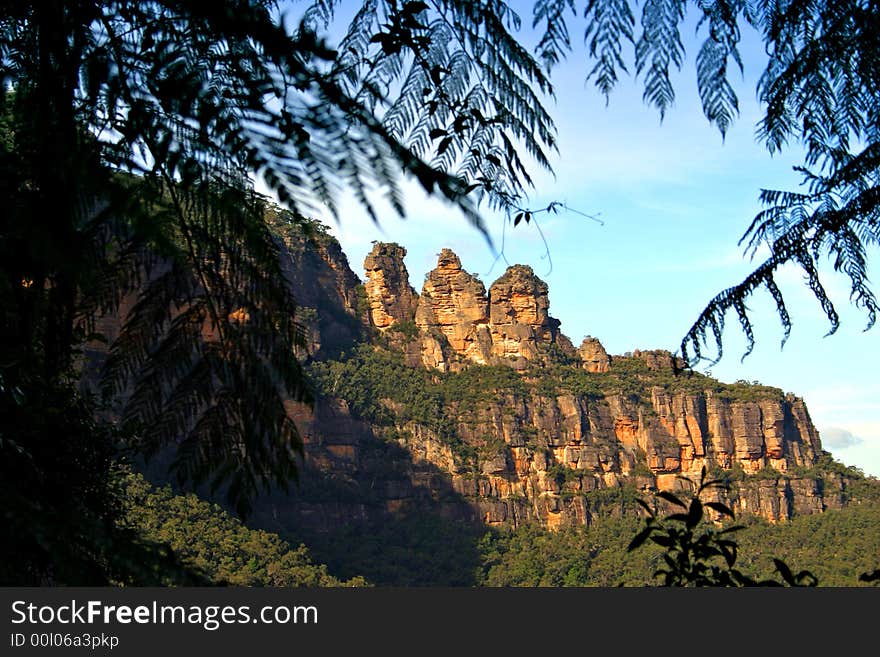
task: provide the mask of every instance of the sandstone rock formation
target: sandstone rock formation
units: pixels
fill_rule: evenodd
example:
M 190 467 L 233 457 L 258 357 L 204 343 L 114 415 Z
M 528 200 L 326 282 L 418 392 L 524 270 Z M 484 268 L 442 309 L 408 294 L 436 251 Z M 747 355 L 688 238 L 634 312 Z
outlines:
M 563 349 L 573 354 L 569 341 L 558 343 L 560 321 L 549 316 L 548 288 L 545 282 L 538 278 L 529 266 L 515 265 L 508 268 L 504 274 L 491 285 L 489 292 L 489 331 L 492 342 L 492 354 L 498 363 L 506 359 L 516 368 L 522 368 L 530 361 L 542 360 L 546 353 L 546 346 L 552 344 L 564 345 Z
M 506 364 L 518 369 L 525 369 L 530 362 L 546 360 L 551 344 L 572 359 L 578 355 L 570 342 L 559 330 L 560 322 L 549 316 L 548 286 L 528 266 L 514 265 L 492 284 L 488 293 L 480 280 L 463 269 L 459 257 L 449 249 L 443 249 L 439 255 L 437 267 L 427 275 L 420 297 L 409 287 L 407 271 L 403 263 L 404 249 L 398 245 L 377 243 L 363 264 L 367 274 L 366 291 L 373 325 L 382 330 L 412 319 L 419 331 L 418 344 L 422 362 L 426 367 L 455 372 L 470 363 L 485 364 Z
M 398 245 L 377 242 L 366 258 L 364 264 L 366 279 L 364 286 L 370 309 L 370 318 L 373 325 L 380 329 L 386 329 L 398 323 L 412 320 L 415 314 L 418 296 L 409 283 L 409 276 L 403 260 L 407 250 Z
M 598 513 L 608 513 L 608 500 L 628 489 L 646 497 L 650 490 L 686 490 L 682 475 L 698 480 L 701 468 L 733 467 L 742 477 L 723 499 L 739 513 L 757 514 L 772 522 L 841 506 L 847 482 L 838 475 L 821 481 L 814 476 L 785 473 L 813 465 L 822 449 L 800 399 L 781 396 L 756 402 L 725 399 L 711 393 L 671 393 L 656 387 L 643 403 L 620 394 L 591 399 L 563 392 L 549 396 L 532 387 L 525 393 L 499 390 L 469 412 L 451 404 L 444 413 L 454 419 L 456 440 L 473 451 L 462 453 L 432 427 L 406 419 L 390 425 L 355 422 L 342 402 L 330 401 L 306 431 L 308 458 L 320 471 L 352 486 L 369 486 L 370 495 L 379 497 L 372 513 L 384 513 L 393 508 L 416 508 L 439 498 L 444 515 L 496 525 L 537 521 L 550 528 L 590 524 Z M 329 510 L 313 510 L 312 520 L 328 517 Z M 387 451 L 368 460 L 364 455 L 379 448 Z
M 583 368 L 590 372 L 597 373 L 607 372 L 610 368 L 611 358 L 599 340 L 591 336 L 585 337 L 577 351 L 579 357 L 583 364 Z
M 519 522 L 533 517 L 551 528 L 591 521 L 591 496 L 598 491 L 619 489 L 626 484 L 671 491 L 682 487 L 681 475 L 697 478 L 702 468 L 737 468 L 746 475 L 776 471 L 779 479 L 757 479 L 736 489 L 730 502 L 738 508 L 778 522 L 796 513 L 818 512 L 827 506 L 817 480 L 785 476 L 792 468 L 810 468 L 821 454 L 821 445 L 802 400 L 777 394 L 735 399 L 711 389 L 684 392 L 657 385 L 646 388 L 640 399 L 613 393 L 595 397 L 560 394 L 548 397 L 534 389 L 525 397 L 498 392 L 498 397 L 469 415 L 454 407 L 443 412 L 456 420 L 455 438 L 480 454 L 477 463 L 461 463 L 432 428 L 409 421 L 391 426 L 368 426 L 350 449 L 390 432 L 403 450 L 399 454 L 416 480 L 421 467 L 435 467 L 466 507 L 487 523 Z M 588 373 L 609 373 L 613 362 L 597 338 L 587 337 L 576 352 L 559 329 L 560 322 L 549 315 L 548 287 L 529 267 L 514 265 L 486 290 L 481 281 L 463 269 L 460 260 L 449 248 L 442 251 L 419 296 L 410 288 L 403 260 L 405 250 L 394 244 L 376 244 L 365 261 L 371 321 L 381 331 L 412 319 L 419 331 L 404 348 L 415 347 L 423 366 L 454 372 L 473 364 L 507 365 L 522 370 L 531 362 L 547 360 L 551 345 L 578 361 Z M 630 357 L 645 363 L 648 372 L 665 373 L 677 365 L 670 351 L 636 349 Z M 838 482 L 827 491 L 831 506 L 845 483 Z
M 702 468 L 726 469 L 738 477 L 727 501 L 738 511 L 757 514 L 774 521 L 843 505 L 849 484 L 844 476 L 807 474 L 823 456 L 820 440 L 803 400 L 766 387 L 725 386 L 703 376 L 679 384 L 667 374 L 675 362 L 668 351 L 635 351 L 630 359 L 609 355 L 596 338 L 587 337 L 576 352 L 549 313 L 548 287 L 526 266 L 513 266 L 488 288 L 463 269 L 458 256 L 444 248 L 418 296 L 410 285 L 402 246 L 377 243 L 365 261 L 367 311 L 359 311 L 358 280 L 335 241 L 326 234 L 317 242 L 291 231 L 282 234 L 284 270 L 293 294 L 303 308 L 312 333 L 311 358 L 326 359 L 363 341 L 362 322 L 367 321 L 383 335 L 383 349 L 403 350 L 407 365 L 455 373 L 476 364 L 507 365 L 516 370 L 515 385 L 488 382 L 468 404 L 462 397 L 444 400 L 436 414 L 443 426 L 429 422 L 430 414 L 406 413 L 401 400 L 378 398 L 371 401 L 385 412 L 374 418 L 359 416 L 334 393 L 324 393 L 313 410 L 291 402 L 288 409 L 305 439 L 303 487 L 293 498 L 280 495 L 258 506 L 256 519 L 276 529 L 307 525 L 322 530 L 431 506 L 447 517 L 497 525 L 537 521 L 552 528 L 587 524 L 617 496 L 683 488 L 682 475 L 697 479 Z M 542 369 L 528 366 L 555 359 L 561 352 L 580 388 L 542 379 Z M 625 388 L 615 386 L 621 371 L 635 372 Z M 118 328 L 118 318 L 106 318 L 108 335 Z M 426 374 L 427 385 L 444 377 Z M 413 331 L 393 331 L 406 324 Z
M 481 281 L 462 269 L 460 258 L 449 249 L 443 249 L 439 255 L 437 267 L 429 273 L 425 281 L 415 314 L 415 324 L 425 336 L 423 344 L 423 360 L 427 366 L 446 370 L 452 366 L 451 357 L 457 355 L 475 363 L 486 364 L 491 354 L 491 340 L 487 325 L 489 317 L 489 306 L 485 288 Z

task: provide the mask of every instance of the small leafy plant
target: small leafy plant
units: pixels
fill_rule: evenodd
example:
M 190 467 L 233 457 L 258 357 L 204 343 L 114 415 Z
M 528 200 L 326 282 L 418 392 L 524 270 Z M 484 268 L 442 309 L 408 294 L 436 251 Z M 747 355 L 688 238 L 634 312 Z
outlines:
M 698 485 L 686 477 L 681 477 L 695 487 L 695 491 L 688 503 L 670 492 L 662 491 L 656 495 L 679 509 L 660 519 L 650 505 L 641 499 L 637 501 L 647 514 L 645 528 L 636 535 L 628 546 L 628 551 L 633 551 L 650 541 L 664 548 L 663 560 L 664 566 L 655 571 L 654 576 L 660 578 L 664 586 L 681 587 L 816 586 L 819 580 L 806 569 L 795 574 L 781 559 L 773 559 L 781 581 L 772 579 L 756 580 L 736 568 L 737 544 L 730 535 L 745 528 L 740 524 L 720 529 L 704 519 L 706 508 L 716 511 L 723 518 L 734 519 L 734 512 L 726 505 L 717 501 L 702 501 L 704 494 L 713 489 L 727 489 L 726 483 L 718 479 L 707 479 L 707 469 L 703 467 Z

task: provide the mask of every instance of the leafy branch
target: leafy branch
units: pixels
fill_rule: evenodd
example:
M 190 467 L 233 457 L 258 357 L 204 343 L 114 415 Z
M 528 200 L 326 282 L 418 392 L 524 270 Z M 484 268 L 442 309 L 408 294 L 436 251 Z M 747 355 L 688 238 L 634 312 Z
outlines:
M 697 484 L 687 477 L 680 477 L 696 489 L 688 502 L 668 491 L 660 491 L 657 496 L 673 507 L 681 508 L 660 519 L 653 508 L 643 500 L 636 500 L 647 514 L 644 529 L 634 537 L 627 548 L 630 553 L 649 541 L 663 548 L 663 567 L 654 572 L 654 576 L 661 579 L 664 586 L 675 587 L 740 587 L 763 586 L 816 586 L 819 580 L 806 569 L 795 574 L 780 558 L 773 560 L 782 581 L 770 579 L 757 580 L 737 569 L 738 545 L 729 535 L 745 528 L 740 524 L 719 529 L 704 520 L 707 508 L 723 518 L 734 519 L 734 512 L 726 505 L 717 501 L 703 501 L 703 496 L 713 490 L 728 489 L 723 480 L 707 479 L 707 471 L 704 466 Z

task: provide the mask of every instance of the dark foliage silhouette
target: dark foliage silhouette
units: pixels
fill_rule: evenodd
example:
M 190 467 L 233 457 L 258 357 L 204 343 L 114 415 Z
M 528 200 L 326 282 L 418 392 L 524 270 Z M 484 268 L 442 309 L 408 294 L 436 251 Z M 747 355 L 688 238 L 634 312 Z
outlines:
M 658 497 L 670 505 L 683 509 L 658 518 L 654 509 L 643 500 L 638 501 L 646 513 L 645 526 L 630 542 L 628 551 L 635 550 L 649 540 L 664 549 L 663 559 L 664 565 L 653 574 L 665 586 L 722 587 L 764 586 L 816 586 L 819 582 L 813 574 L 805 570 L 795 573 L 780 559 L 773 560 L 781 580 L 767 579 L 757 580 L 736 568 L 738 545 L 729 535 L 745 528 L 741 524 L 719 528 L 705 521 L 705 509 L 713 511 L 721 518 L 734 519 L 734 512 L 720 501 L 702 501 L 702 497 L 713 490 L 726 488 L 723 480 L 707 479 L 707 470 L 703 468 L 699 482 L 682 477 L 684 481 L 693 486 L 695 491 L 687 502 L 675 494 L 665 491 L 658 492 Z

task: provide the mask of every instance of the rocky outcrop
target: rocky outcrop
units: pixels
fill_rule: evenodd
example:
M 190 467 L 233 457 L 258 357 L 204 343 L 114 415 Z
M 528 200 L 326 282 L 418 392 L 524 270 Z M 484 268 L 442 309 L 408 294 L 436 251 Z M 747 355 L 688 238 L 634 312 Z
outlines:
M 734 401 L 709 391 L 703 394 L 683 394 L 672 395 L 660 388 L 653 388 L 652 393 L 652 405 L 665 431 L 677 441 L 680 447 L 681 470 L 697 473 L 704 466 L 716 465 L 727 469 L 738 463 L 747 473 L 754 473 L 768 466 L 782 472 L 796 466 L 808 467 L 814 464 L 821 451 L 821 443 L 800 399 L 790 396 L 748 401 Z
M 420 296 L 409 287 L 407 273 L 403 261 L 404 250 L 397 245 L 377 243 L 364 262 L 367 275 L 366 291 L 373 325 L 382 330 L 413 319 L 419 333 L 416 339 L 423 365 L 443 371 L 456 371 L 469 364 L 505 364 L 517 369 L 525 369 L 530 362 L 547 360 L 551 345 L 570 358 L 578 357 L 570 341 L 559 330 L 560 322 L 549 315 L 548 287 L 528 266 L 514 265 L 492 284 L 488 293 L 480 280 L 463 269 L 459 257 L 447 248 L 439 254 L 437 267 L 428 274 Z
M 837 474 L 830 478 L 793 473 L 814 465 L 821 449 L 813 428 L 795 417 L 803 401 L 789 396 L 752 402 L 721 398 L 713 393 L 673 393 L 656 387 L 646 400 L 616 393 L 599 398 L 562 393 L 549 396 L 532 387 L 518 392 L 499 390 L 474 407 L 455 400 L 443 407 L 443 416 L 453 420 L 455 441 L 428 426 L 412 421 L 375 425 L 354 421 L 340 401 L 321 412 L 318 424 L 307 425 L 309 462 L 339 482 L 353 478 L 370 483 L 371 495 L 380 495 L 373 509 L 416 508 L 443 490 L 443 513 L 495 525 L 535 521 L 552 528 L 590 524 L 595 516 L 615 511 L 626 494 L 648 496 L 651 490 L 681 491 L 689 488 L 682 476 L 697 481 L 702 468 L 731 471 L 735 480 L 730 492 L 721 498 L 737 511 L 759 515 L 773 522 L 842 506 L 847 482 Z M 380 447 L 386 450 L 384 457 L 365 460 L 363 455 Z M 389 411 L 406 418 L 392 402 L 386 402 Z M 427 480 L 433 493 L 423 490 Z
M 460 359 L 482 364 L 488 363 L 491 356 L 491 339 L 488 328 L 489 312 L 488 298 L 483 283 L 477 278 L 463 270 L 458 256 L 449 249 L 443 249 L 439 255 L 437 267 L 426 278 L 415 314 L 415 323 L 423 335 L 422 345 L 423 361 L 427 367 L 435 367 L 442 370 L 455 369 Z
M 563 344 L 558 341 L 560 321 L 549 316 L 548 288 L 545 282 L 538 278 L 529 266 L 515 265 L 508 268 L 504 274 L 491 285 L 489 292 L 489 332 L 492 343 L 491 351 L 495 362 L 508 361 L 515 369 L 522 369 L 531 361 L 541 360 L 546 354 L 546 346 L 556 344 L 573 356 L 573 350 L 568 339 Z
M 288 221 L 284 215 L 270 210 L 265 217 L 278 242 L 281 269 L 289 290 L 297 305 L 297 319 L 306 331 L 306 346 L 295 355 L 300 358 L 334 358 L 364 338 L 364 325 L 358 314 L 358 288 L 361 282 L 352 270 L 340 245 L 320 224 L 306 220 L 296 223 Z M 115 312 L 96 317 L 95 332 L 103 338 L 84 344 L 83 381 L 87 386 L 96 383 L 110 344 L 118 337 L 128 315 L 138 300 L 138 292 L 132 292 L 124 297 Z M 170 263 L 159 259 L 148 275 L 143 271 L 143 279 L 155 278 L 170 270 Z M 246 308 L 236 308 L 227 316 L 232 323 L 245 323 L 251 319 Z M 210 320 L 205 320 L 201 335 L 206 341 L 217 340 L 218 332 Z
M 732 468 L 743 473 L 743 482 L 732 487 L 728 501 L 742 511 L 762 516 L 773 522 L 838 506 L 843 484 L 840 480 L 823 486 L 816 477 L 786 475 L 790 472 L 814 465 L 822 450 L 811 424 L 804 424 L 805 417 L 796 418 L 803 401 L 789 396 L 757 402 L 722 399 L 709 394 L 670 393 L 654 389 L 648 406 L 619 394 L 592 401 L 565 394 L 550 399 L 536 395 L 524 400 L 506 399 L 484 411 L 480 419 L 459 427 L 459 436 L 477 443 L 493 435 L 509 447 L 504 459 L 494 454 L 491 467 L 480 469 L 489 483 L 488 490 L 509 491 L 505 496 L 529 501 L 528 509 L 519 508 L 518 518 L 535 517 L 547 526 L 582 525 L 599 491 L 611 492 L 628 483 L 642 490 L 676 490 L 682 486 L 682 476 L 698 481 L 701 469 Z M 776 478 L 766 479 L 767 472 L 777 472 Z M 752 480 L 749 473 L 761 474 Z M 723 433 L 712 433 L 710 426 Z
M 828 503 L 819 480 L 793 477 L 787 473 L 812 467 L 822 453 L 819 438 L 801 399 L 765 391 L 737 398 L 710 385 L 706 390 L 676 390 L 666 385 L 647 385 L 639 395 L 616 393 L 582 396 L 567 393 L 550 396 L 538 392 L 540 381 L 533 381 L 527 394 L 510 395 L 502 391 L 475 410 L 452 405 L 441 412 L 455 421 L 454 443 L 471 455 L 463 459 L 433 428 L 410 421 L 372 426 L 344 449 L 319 440 L 310 444 L 313 464 L 329 467 L 345 454 L 361 453 L 364 445 L 383 436 L 399 446 L 398 458 L 405 462 L 394 470 L 409 472 L 413 481 L 425 478 L 419 468 L 430 467 L 476 516 L 491 524 L 535 519 L 550 527 L 587 523 L 596 509 L 595 498 L 634 484 L 640 489 L 676 490 L 684 486 L 681 476 L 697 479 L 703 467 L 741 472 L 744 477 L 762 474 L 735 488 L 729 501 L 738 508 L 778 522 L 796 513 L 812 513 L 840 503 L 832 485 Z M 549 313 L 548 287 L 528 266 L 512 266 L 486 290 L 480 280 L 463 269 L 458 255 L 445 248 L 439 255 L 437 267 L 426 276 L 421 296 L 410 287 L 403 259 L 406 250 L 394 244 L 376 244 L 366 260 L 366 293 L 372 325 L 382 332 L 412 320 L 417 333 L 390 343 L 393 349 L 403 349 L 408 363 L 454 373 L 472 364 L 507 365 L 520 370 L 549 358 L 553 346 L 590 374 L 612 373 L 612 360 L 597 338 L 587 337 L 576 352 Z M 639 349 L 627 357 L 642 362 L 643 372 L 664 374 L 682 366 L 669 351 Z M 331 429 L 332 422 L 322 429 L 338 436 L 353 435 L 346 427 Z M 393 506 L 408 498 L 397 482 Z M 407 416 L 386 399 L 391 416 Z M 640 369 L 631 369 L 637 382 Z
M 307 353 L 301 356 L 316 358 L 333 358 L 363 338 L 363 323 L 358 313 L 358 288 L 361 281 L 352 270 L 340 245 L 320 224 L 304 221 L 303 225 L 290 223 L 281 215 L 270 213 L 267 220 L 281 243 L 281 266 L 292 295 L 300 308 L 299 319 L 307 330 L 309 336 Z
M 366 257 L 364 264 L 366 279 L 364 286 L 367 300 L 369 304 L 370 318 L 372 325 L 383 330 L 401 322 L 412 321 L 416 311 L 418 296 L 410 284 L 408 273 L 403 261 L 407 251 L 398 244 L 377 243 Z
M 577 351 L 583 368 L 590 372 L 597 373 L 607 372 L 610 368 L 611 358 L 599 340 L 591 336 L 585 337 Z
M 632 357 L 640 360 L 644 362 L 648 369 L 657 371 L 666 370 L 684 369 L 686 365 L 682 359 L 675 357 L 672 353 L 667 350 L 637 350 L 632 351 Z

